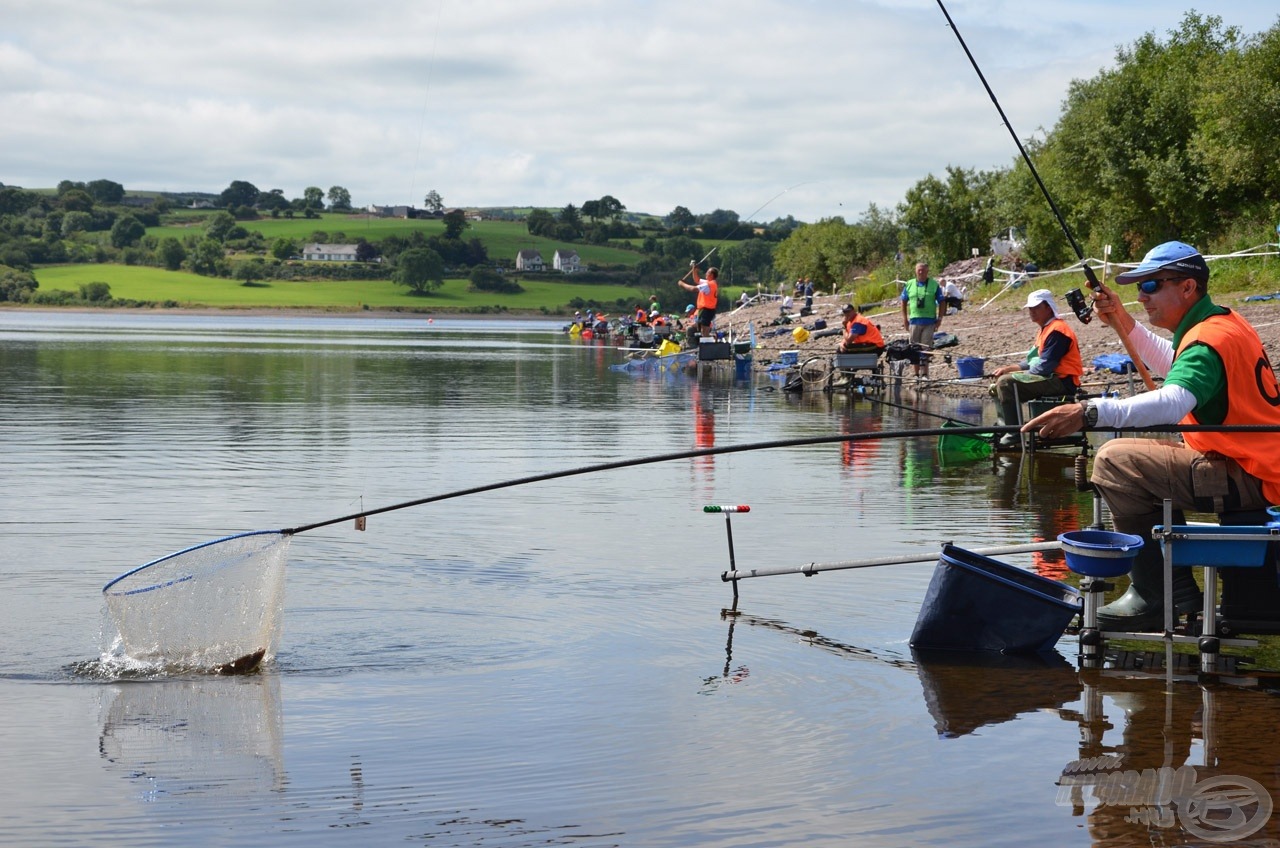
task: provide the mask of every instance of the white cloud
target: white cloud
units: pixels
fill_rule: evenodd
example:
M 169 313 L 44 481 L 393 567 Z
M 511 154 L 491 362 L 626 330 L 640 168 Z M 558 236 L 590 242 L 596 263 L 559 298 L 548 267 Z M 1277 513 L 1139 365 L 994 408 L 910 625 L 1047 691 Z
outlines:
M 745 215 L 780 194 L 759 216 L 856 217 L 871 203 L 893 206 L 916 180 L 952 165 L 985 169 L 1008 165 L 1018 153 L 936 4 L 923 0 L 640 2 L 473 0 L 387 0 L 357 10 L 332 2 L 226 0 L 217 4 L 0 0 L 0 115 L 0 182 L 45 188 L 63 179 L 113 178 L 130 188 L 219 190 L 238 178 L 297 197 L 307 185 L 345 185 L 356 203 L 417 202 L 433 187 L 452 205 L 538 204 L 558 207 L 611 193 L 633 210 L 665 213 L 678 204 L 700 212 L 729 207 Z M 1154 0 L 1120 4 L 1072 1 L 952 0 L 948 8 L 1018 132 L 1024 138 L 1054 124 L 1071 78 L 1089 78 L 1113 60 L 1116 46 L 1176 27 L 1184 11 Z M 1259 0 L 1214 0 L 1195 7 L 1254 33 L 1277 23 L 1275 10 Z

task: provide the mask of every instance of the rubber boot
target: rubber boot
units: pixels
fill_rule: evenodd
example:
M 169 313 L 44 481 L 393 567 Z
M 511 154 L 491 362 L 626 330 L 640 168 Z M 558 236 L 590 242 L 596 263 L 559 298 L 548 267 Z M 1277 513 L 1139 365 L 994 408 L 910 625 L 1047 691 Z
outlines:
M 1118 599 L 1100 608 L 1098 612 L 1099 627 L 1104 630 L 1132 632 L 1150 632 L 1164 630 L 1164 557 L 1160 544 L 1150 538 L 1149 531 L 1153 525 L 1162 523 L 1160 515 L 1154 514 L 1142 520 L 1116 521 L 1116 531 L 1142 536 L 1144 544 L 1137 554 L 1130 574 L 1131 582 L 1127 591 Z M 1202 608 L 1202 595 L 1189 569 L 1173 568 L 1174 614 L 1194 612 Z M 1175 511 L 1174 524 L 1186 522 L 1181 513 Z
M 1277 556 L 1280 552 L 1280 543 L 1268 543 L 1262 567 L 1221 568 L 1218 572 L 1222 585 L 1220 616 L 1222 620 L 1230 622 L 1230 629 L 1237 632 L 1244 630 L 1251 632 L 1272 633 L 1280 631 L 1280 589 L 1277 578 Z M 1271 518 L 1265 510 L 1223 513 L 1219 515 L 1220 525 L 1227 526 L 1266 525 Z

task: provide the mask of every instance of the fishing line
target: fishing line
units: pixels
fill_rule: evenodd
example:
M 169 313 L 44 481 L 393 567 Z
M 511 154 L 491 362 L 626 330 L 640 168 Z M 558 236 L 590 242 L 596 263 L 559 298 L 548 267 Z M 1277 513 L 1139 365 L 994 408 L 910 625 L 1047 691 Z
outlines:
M 874 402 L 896 409 L 943 420 L 955 424 L 962 426 L 974 426 L 971 422 L 953 418 L 947 416 L 918 409 L 918 408 L 897 403 L 869 395 L 865 395 L 866 398 Z
M 528 476 L 417 499 L 310 524 L 274 531 L 284 535 L 292 535 L 360 518 L 465 496 L 580 475 L 687 459 L 755 451 L 884 439 L 966 435 L 982 437 L 1022 431 L 1018 425 L 992 425 L 876 431 L 826 436 L 815 436 L 691 450 L 616 461 Z M 1251 432 L 1280 432 L 1280 425 L 1195 425 L 1169 424 L 1121 428 L 1101 428 L 1109 433 Z
M 1082 270 L 1091 289 L 1098 291 L 1101 285 L 1065 219 L 1047 188 L 976 61 L 942 1 L 936 1 L 993 103 L 1059 225 L 1082 265 Z M 1124 345 L 1127 352 L 1149 389 L 1154 390 L 1155 384 L 1136 351 L 1131 340 L 1116 327 L 1112 326 Z M 1092 307 L 1083 310 L 1077 310 L 1076 315 L 1083 323 L 1087 323 Z
M 801 186 L 808 186 L 809 183 L 818 182 L 807 178 L 805 182 L 797 183 L 793 186 L 788 186 L 765 201 L 755 211 L 744 218 L 739 218 L 733 228 L 714 245 L 698 262 L 699 266 L 709 259 L 711 255 L 715 253 L 724 242 L 730 240 L 737 231 L 742 228 L 742 224 L 747 223 L 762 211 L 767 206 L 789 191 L 793 188 L 798 188 Z M 694 265 L 690 265 L 684 276 L 678 282 L 684 282 L 694 269 Z

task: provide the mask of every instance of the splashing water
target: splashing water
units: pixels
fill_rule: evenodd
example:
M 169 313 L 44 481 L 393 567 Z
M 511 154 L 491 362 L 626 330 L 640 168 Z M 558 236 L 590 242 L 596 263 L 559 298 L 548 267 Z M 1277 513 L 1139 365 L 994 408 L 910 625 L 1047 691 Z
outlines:
M 120 637 L 101 662 L 134 674 L 138 665 L 155 670 L 208 670 L 227 673 L 252 671 L 260 662 L 272 659 L 278 647 L 284 595 L 284 575 L 290 536 L 274 531 L 263 531 L 226 537 L 179 551 L 123 574 L 103 587 L 105 602 Z

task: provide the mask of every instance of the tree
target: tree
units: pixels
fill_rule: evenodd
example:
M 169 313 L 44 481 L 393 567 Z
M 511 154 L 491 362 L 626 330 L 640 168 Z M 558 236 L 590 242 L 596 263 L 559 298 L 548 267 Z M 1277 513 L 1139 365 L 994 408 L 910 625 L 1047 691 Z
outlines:
M 1149 32 L 1130 47 L 1117 50 L 1115 68 L 1070 86 L 1061 119 L 1047 138 L 1036 166 L 1081 242 L 1116 244 L 1121 260 L 1139 255 L 1152 244 L 1174 238 L 1197 243 L 1238 211 L 1222 201 L 1209 167 L 1213 163 L 1196 144 L 1197 116 L 1222 106 L 1224 122 L 1236 118 L 1214 88 L 1233 75 L 1227 57 L 1239 49 L 1239 32 L 1233 28 L 1223 29 L 1221 19 L 1189 12 L 1165 43 Z M 1043 258 L 1032 221 L 1026 221 L 1028 240 L 1038 258 Z M 1211 122 L 1206 139 L 1214 138 L 1222 127 Z M 1267 147 L 1274 151 L 1274 125 L 1269 125 Z M 1240 109 L 1251 110 L 1261 104 L 1242 102 Z M 1235 153 L 1228 144 L 1227 159 Z
M 1249 41 L 1248 50 L 1227 52 L 1219 72 L 1205 79 L 1202 93 L 1194 108 L 1197 131 L 1191 142 L 1191 155 L 1204 169 L 1211 189 L 1217 196 L 1219 205 L 1248 211 L 1280 202 L 1280 164 L 1275 147 L 1275 128 L 1280 125 L 1280 24 Z
M 281 237 L 273 240 L 270 250 L 270 254 L 275 258 L 279 260 L 287 260 L 294 256 L 298 253 L 297 244 L 292 238 Z
M 339 186 L 334 186 L 329 189 L 327 196 L 329 201 L 331 211 L 345 212 L 351 211 L 351 197 L 349 192 L 346 188 Z
M 438 289 L 443 285 L 444 269 L 443 260 L 437 252 L 429 248 L 415 248 L 404 251 L 398 256 L 392 278 L 395 283 L 407 286 L 413 294 L 423 295 Z
M 109 302 L 112 298 L 109 284 L 101 281 L 95 281 L 79 285 L 80 298 L 84 301 L 95 303 Z
M 0 263 L 0 301 L 21 302 L 28 300 L 33 292 L 39 287 L 34 275 Z
M 826 287 L 836 287 L 846 278 L 852 266 L 856 249 L 856 231 L 839 216 L 797 228 L 788 238 L 778 244 L 774 251 L 774 265 L 787 277 L 807 277 Z
M 669 264 L 678 267 L 682 265 L 686 266 L 690 260 L 702 260 L 705 254 L 701 244 L 686 236 L 676 236 L 668 239 L 664 242 L 662 248 L 664 256 L 671 260 Z
M 124 198 L 125 192 L 123 185 L 106 179 L 100 179 L 89 182 L 85 188 L 90 195 L 97 203 L 112 204 L 118 203 Z
M 573 240 L 581 235 L 582 223 L 579 211 L 573 204 L 568 204 L 558 213 L 556 233 L 557 237 L 566 240 Z
M 284 196 L 283 190 L 277 188 L 260 194 L 257 205 L 259 209 L 270 212 L 276 212 L 283 211 L 289 208 L 289 202 Z
M 510 279 L 489 267 L 477 266 L 470 271 L 468 290 L 500 293 L 515 294 L 522 293 L 525 289 L 514 279 Z
M 616 223 L 626 209 L 625 205 L 610 195 L 606 195 L 598 201 L 598 208 L 601 217 L 605 217 Z
M 356 259 L 360 262 L 371 262 L 378 258 L 378 248 L 373 244 L 363 239 L 359 239 L 356 244 Z
M 424 199 L 424 207 L 427 212 L 433 215 L 437 215 L 441 213 L 443 209 L 443 201 L 440 194 L 436 190 L 432 189 L 426 195 Z
M 554 234 L 556 221 L 550 212 L 544 209 L 533 209 L 526 218 L 526 226 L 529 234 L 539 236 L 550 236 Z
M 220 203 L 223 207 L 237 206 L 253 206 L 257 203 L 260 193 L 259 189 L 250 182 L 237 180 L 231 182 L 227 188 L 219 195 Z
M 89 212 L 93 211 L 93 201 L 89 194 L 85 190 L 76 188 L 63 193 L 59 198 L 59 203 L 64 210 L 68 212 L 74 211 Z
M 443 219 L 445 227 L 444 238 L 448 240 L 455 240 L 459 238 L 464 230 L 469 227 L 465 214 L 462 210 L 454 209 L 444 215 Z
M 235 218 L 227 211 L 219 211 L 210 217 L 206 226 L 206 235 L 210 238 L 220 242 L 225 241 L 231 232 L 236 226 Z
M 599 220 L 602 216 L 601 211 L 600 200 L 588 200 L 583 203 L 581 207 L 581 214 L 589 218 L 593 221 Z
M 992 199 L 990 187 L 996 176 L 990 172 L 979 172 L 947 166 L 947 179 L 945 183 L 930 174 L 909 189 L 905 200 L 899 207 L 899 221 L 936 261 L 941 264 L 970 256 L 971 248 L 985 246 L 996 225 L 989 211 Z
M 310 186 L 304 189 L 303 196 L 303 201 L 304 209 L 323 209 L 324 191 L 317 186 Z
M 83 232 L 89 230 L 93 223 L 93 216 L 86 212 L 72 211 L 65 214 L 62 219 L 61 228 L 61 234 L 65 237 L 70 237 L 79 232 Z
M 681 206 L 677 206 L 665 217 L 665 223 L 670 230 L 675 233 L 682 233 L 694 224 L 697 219 L 688 208 Z
M 252 286 L 257 280 L 264 279 L 266 275 L 265 263 L 260 259 L 256 258 L 245 262 L 236 263 L 233 273 L 234 278 L 242 281 L 243 286 Z
M 187 257 L 187 253 L 180 240 L 174 237 L 165 237 L 160 242 L 157 248 L 157 256 L 168 271 L 178 271 Z
M 766 284 L 770 283 L 773 270 L 773 244 L 761 239 L 748 239 L 738 244 L 729 246 L 724 249 L 720 262 L 722 273 L 729 273 L 738 285 L 749 281 Z
M 212 238 L 204 238 L 197 244 L 191 257 L 192 268 L 195 273 L 208 276 L 221 276 L 225 270 L 225 251 L 221 242 Z
M 137 243 L 145 234 L 145 228 L 134 216 L 126 214 L 118 218 L 112 227 L 110 236 L 112 245 L 117 248 L 124 248 Z

